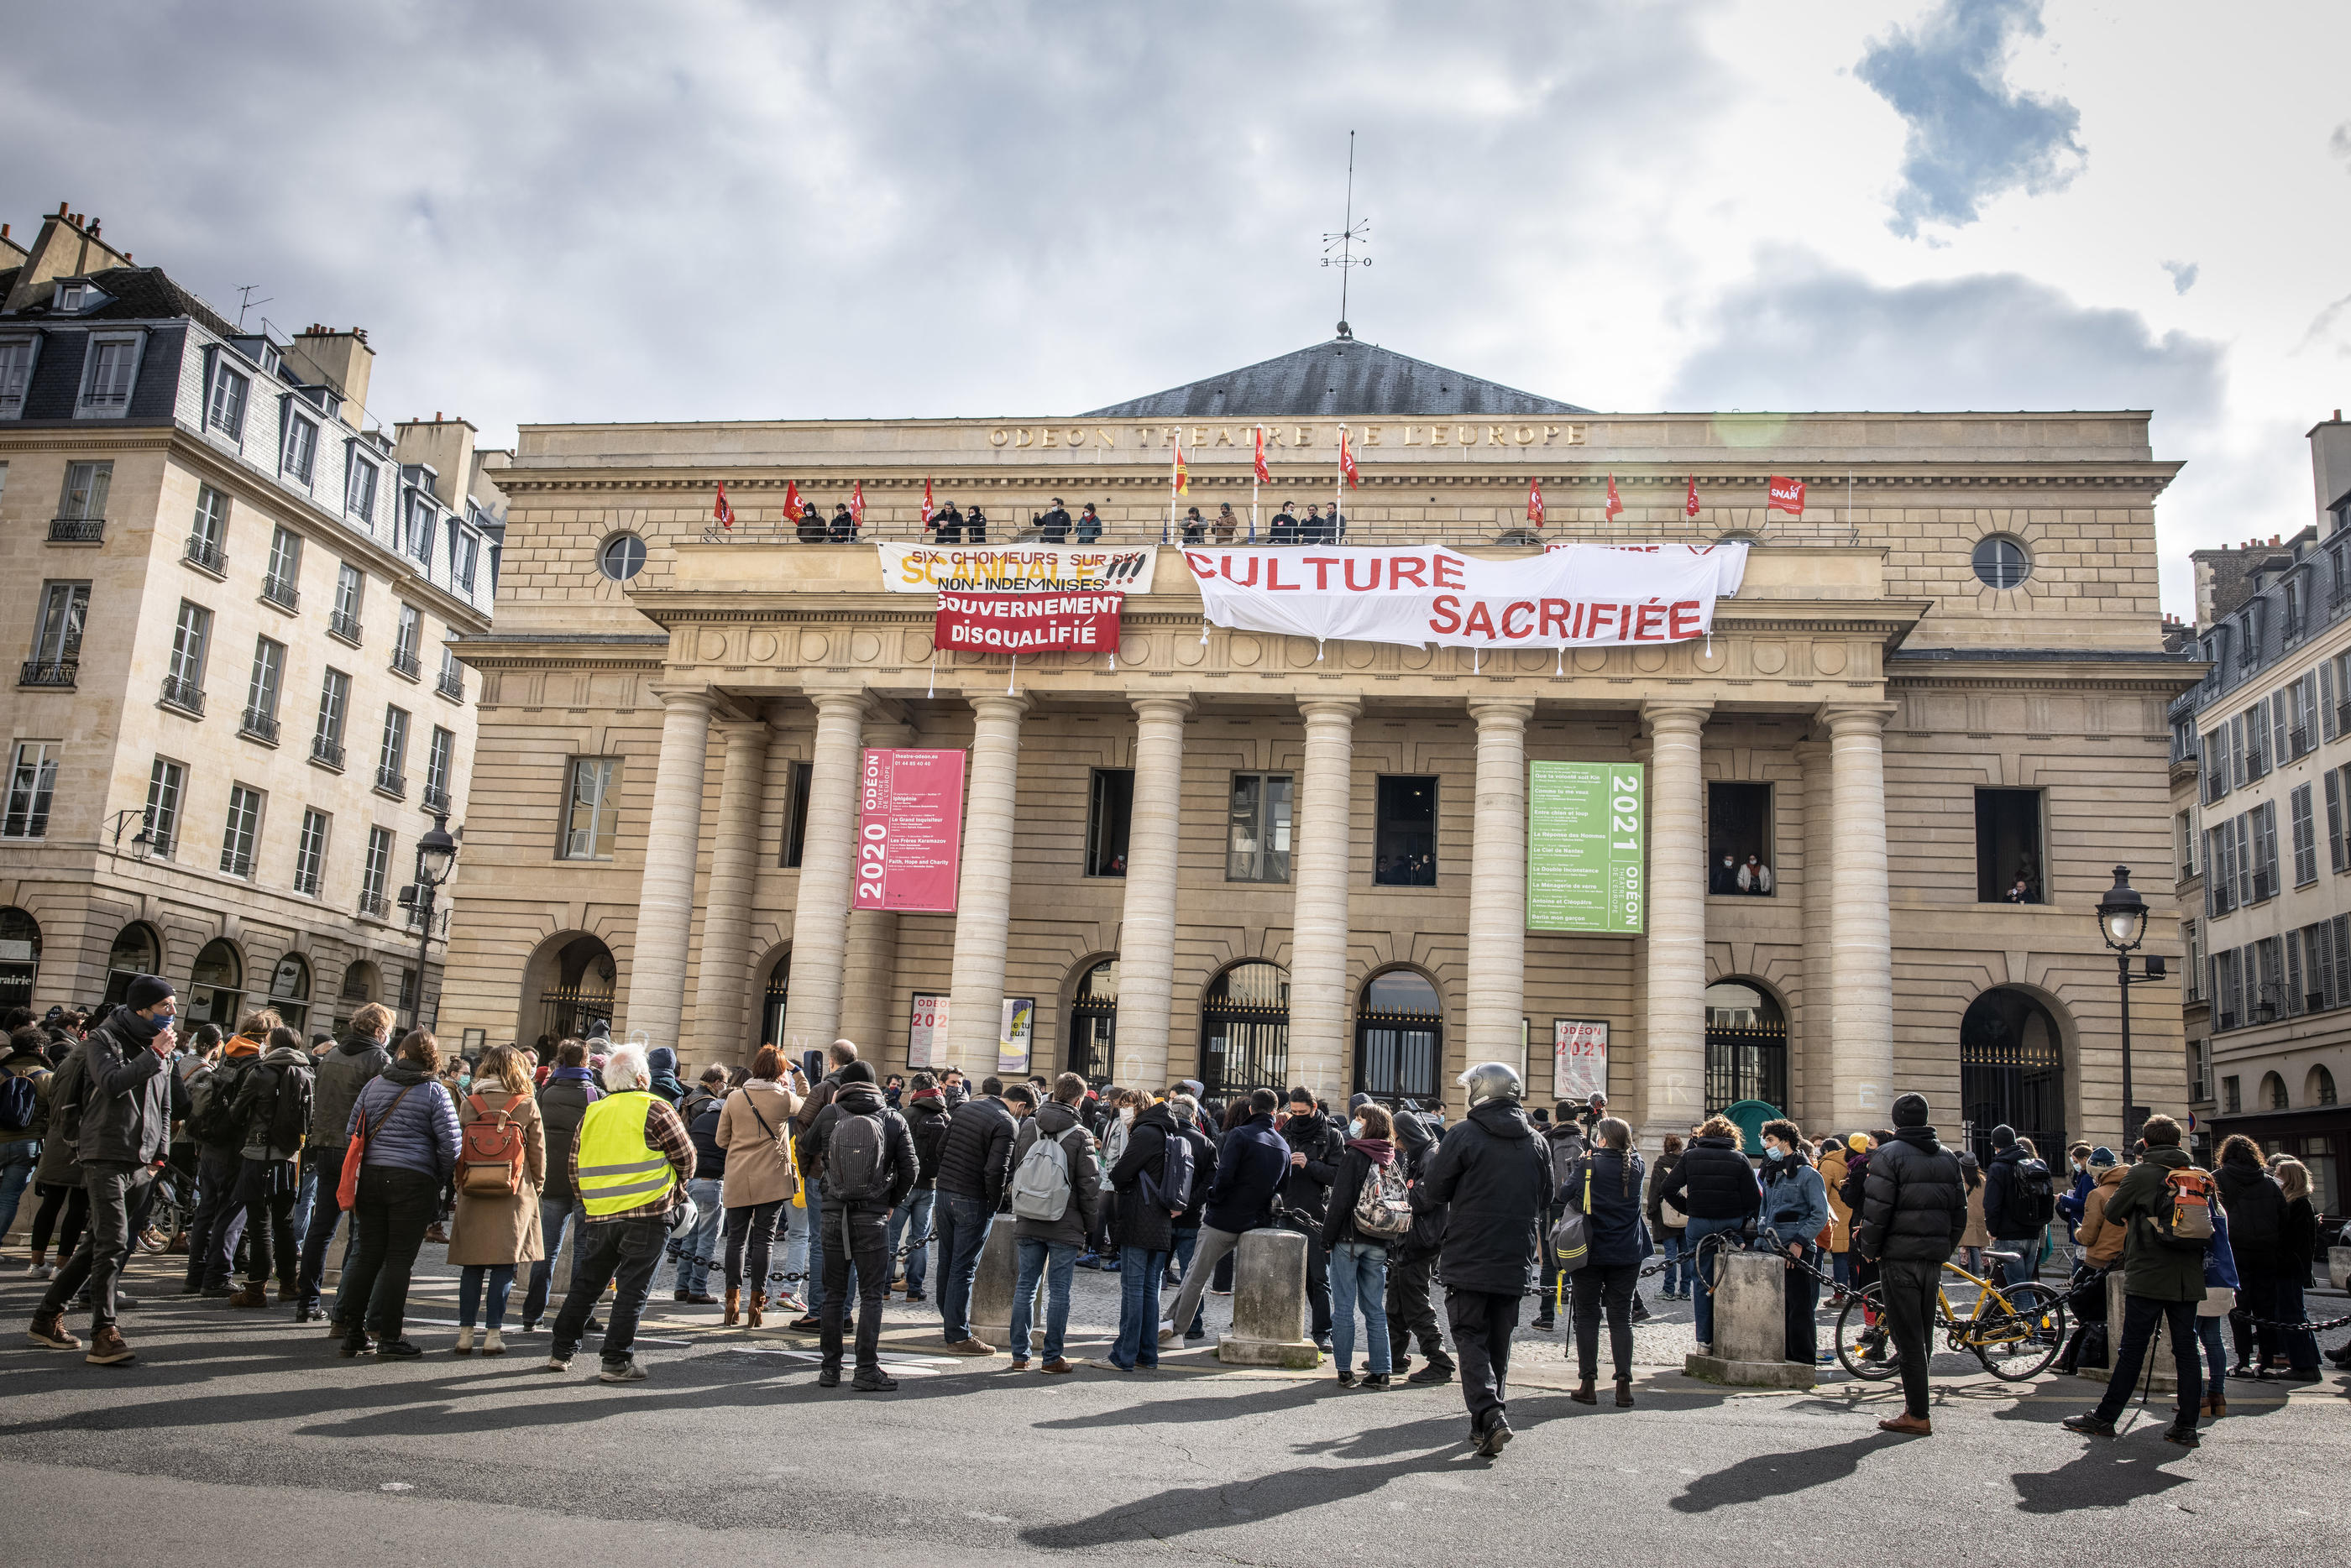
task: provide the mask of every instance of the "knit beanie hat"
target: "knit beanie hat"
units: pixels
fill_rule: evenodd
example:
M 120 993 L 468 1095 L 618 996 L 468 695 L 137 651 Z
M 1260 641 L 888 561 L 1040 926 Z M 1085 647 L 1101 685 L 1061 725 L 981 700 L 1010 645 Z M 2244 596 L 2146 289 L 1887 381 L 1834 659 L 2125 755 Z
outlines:
M 2117 1163 L 2117 1158 L 2112 1149 L 2101 1146 L 2093 1149 L 2088 1160 L 2089 1166 L 2093 1168 L 2102 1169 L 2114 1168 Z
M 141 974 L 133 978 L 127 990 L 126 1005 L 134 1012 L 144 1011 L 175 995 L 174 987 L 167 981 L 156 975 Z
M 1929 1105 L 1923 1096 L 1914 1093 L 1900 1096 L 1893 1104 L 1892 1114 L 1895 1127 L 1924 1127 L 1929 1120 Z
M 1849 1136 L 1845 1142 L 1852 1154 L 1861 1154 L 1866 1152 L 1872 1145 L 1868 1135 L 1862 1133 L 1855 1133 Z

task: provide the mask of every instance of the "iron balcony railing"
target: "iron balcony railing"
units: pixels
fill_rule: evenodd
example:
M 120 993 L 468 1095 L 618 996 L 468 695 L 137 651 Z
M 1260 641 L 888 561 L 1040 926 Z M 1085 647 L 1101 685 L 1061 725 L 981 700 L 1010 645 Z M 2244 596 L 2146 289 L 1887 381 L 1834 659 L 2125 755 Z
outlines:
M 444 670 L 437 679 L 436 690 L 440 695 L 461 703 L 465 696 L 464 677 L 460 670 Z
M 183 557 L 188 562 L 216 576 L 225 576 L 225 552 L 219 545 L 201 535 L 192 533 L 187 539 Z
M 293 583 L 276 576 L 265 578 L 261 597 L 289 611 L 298 608 L 299 591 Z
M 445 788 L 427 784 L 421 794 L 421 802 L 424 811 L 435 813 L 446 812 L 449 808 L 449 796 Z
M 52 518 L 47 535 L 49 542 L 84 544 L 103 543 L 105 521 L 102 517 L 61 517 Z
M 58 689 L 71 689 L 76 685 L 78 675 L 78 656 L 55 659 L 33 659 L 25 661 L 21 668 L 19 686 Z
M 278 742 L 279 723 L 276 718 L 257 708 L 249 707 L 243 712 L 240 727 L 241 733 L 274 745 Z
M 340 610 L 330 612 L 329 627 L 330 634 L 354 646 L 358 646 L 361 639 L 362 627 L 359 618 Z
M 398 798 L 405 798 L 405 780 L 403 775 L 390 766 L 380 765 L 376 775 L 374 786 L 377 790 Z
M 325 734 L 314 735 L 311 750 L 311 762 L 340 772 L 344 764 L 344 749 L 339 742 Z
M 204 711 L 204 691 L 196 682 L 168 675 L 162 682 L 160 701 L 163 704 L 201 718 Z
M 386 918 L 387 905 L 384 897 L 379 892 L 361 891 L 358 900 L 358 909 L 362 915 L 380 919 Z
M 404 649 L 394 649 L 390 662 L 390 667 L 393 672 L 412 680 L 419 679 L 420 666 L 415 650 Z
M 253 858 L 250 854 L 238 852 L 229 846 L 225 846 L 220 859 L 220 868 L 224 873 L 239 877 L 250 878 L 253 868 Z

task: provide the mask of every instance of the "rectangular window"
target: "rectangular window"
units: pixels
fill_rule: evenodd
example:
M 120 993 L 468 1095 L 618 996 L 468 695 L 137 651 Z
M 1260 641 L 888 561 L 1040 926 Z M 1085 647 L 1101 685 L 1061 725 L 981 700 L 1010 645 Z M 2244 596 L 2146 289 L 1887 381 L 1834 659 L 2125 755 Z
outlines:
M 298 843 L 294 887 L 298 894 L 317 898 L 321 888 L 329 821 L 326 815 L 315 809 L 306 809 Z
M 2244 1021 L 2242 971 L 2243 949 L 2231 949 L 2216 955 L 2214 961 L 2216 974 L 2215 1001 L 2220 1012 L 2215 1026 L 2223 1030 L 2238 1028 Z
M 445 728 L 434 726 L 430 741 L 423 801 L 426 810 L 440 812 L 449 809 L 448 793 L 454 761 L 455 734 Z
M 85 521 L 103 521 L 110 485 L 112 462 L 69 462 L 57 514 L 60 520 Z
M 377 787 L 396 794 L 404 793 L 404 753 L 411 714 L 399 707 L 387 705 L 380 750 Z
M 249 879 L 254 875 L 264 796 L 261 792 L 240 783 L 232 786 L 220 863 L 223 873 Z
M 2195 877 L 2197 868 L 2196 843 L 2197 837 L 2192 811 L 2182 811 L 2175 814 L 2175 847 L 2180 878 L 2185 879 Z
M 2273 766 L 2283 767 L 2293 755 L 2291 737 L 2289 688 L 2279 689 L 2256 708 L 2257 711 L 2265 706 L 2270 715 L 2272 744 L 2270 761 Z
M 480 544 L 479 535 L 460 530 L 453 530 L 452 562 L 453 580 L 461 591 L 470 595 L 474 589 Z
M 241 441 L 250 383 L 249 377 L 228 367 L 224 358 L 216 365 L 206 412 L 206 423 L 210 428 L 221 431 L 233 441 Z
M 1232 774 L 1229 810 L 1228 881 L 1288 884 L 1290 873 L 1293 778 L 1290 774 L 1249 773 Z
M 152 763 L 146 804 L 146 826 L 151 837 L 152 854 L 168 858 L 175 843 L 177 821 L 184 780 L 184 770 L 181 763 L 159 757 Z
M 126 411 L 135 376 L 141 343 L 138 338 L 98 338 L 91 343 L 81 404 L 83 413 L 118 416 Z
M 430 562 L 438 511 L 430 493 L 423 491 L 411 491 L 406 545 L 407 553 L 422 562 Z
M 371 826 L 363 867 L 360 903 L 362 912 L 381 918 L 386 913 L 386 890 L 395 836 L 392 829 L 381 826 Z
M 2223 798 L 2231 787 L 2229 767 L 2228 726 L 2224 723 L 2201 735 L 2199 743 L 2199 768 L 2203 783 L 2203 802 L 2209 805 Z
M 451 700 L 462 702 L 465 697 L 464 669 L 453 648 L 444 643 L 437 685 L 438 692 Z
M 806 825 L 813 765 L 808 762 L 789 763 L 789 794 L 779 866 L 788 868 L 801 867 L 805 848 Z
M 0 343 L 0 418 L 13 419 L 21 418 L 38 340 L 26 338 Z
M 2250 978 L 2249 989 L 2254 1022 L 2271 1022 L 2282 1013 L 2283 978 L 2281 939 L 2273 936 L 2259 940 L 2252 945 L 2255 974 Z
M 1978 902 L 2045 903 L 2046 899 L 2042 873 L 2042 795 L 2038 790 L 1978 788 L 1975 793 Z
M 2330 922 L 2333 965 L 2332 985 L 2335 1006 L 2351 1005 L 2351 916 L 2337 916 Z
M 1434 775 L 1380 775 L 1375 782 L 1375 802 L 1374 878 L 1375 885 L 1434 887 L 1437 880 L 1436 845 L 1437 780 Z
M 269 731 L 274 734 L 286 655 L 286 646 L 266 637 L 257 639 L 249 686 L 246 720 L 249 726 L 257 719 L 266 722 Z
M 619 758 L 572 758 L 569 772 L 569 803 L 559 857 L 569 859 L 611 859 L 617 826 L 617 779 Z
M 2223 1109 L 2229 1114 L 2237 1114 L 2242 1112 L 2241 1079 L 2233 1075 L 2221 1078 Z
M 2275 802 L 2263 802 L 2248 814 L 2252 819 L 2254 861 L 2252 895 L 2255 902 L 2271 898 L 2280 890 L 2278 872 L 2279 854 Z
M 421 642 L 422 624 L 421 612 L 413 606 L 402 604 L 400 608 L 391 663 L 393 670 L 413 680 L 419 671 L 418 650 Z
M 314 469 L 319 429 L 317 422 L 289 412 L 287 421 L 280 472 L 305 486 L 311 484 Z
M 1123 877 L 1126 875 L 1134 776 L 1133 769 L 1096 768 L 1091 772 L 1087 836 L 1083 875 L 1092 877 Z
M 2297 758 L 2309 753 L 2317 744 L 2317 672 L 2314 670 L 2304 674 L 2292 688 L 2292 752 Z
M 2234 820 L 2234 852 L 2238 900 L 2240 906 L 2254 902 L 2256 880 L 2254 873 L 2257 846 L 2253 834 L 2256 813 L 2250 811 L 2240 814 Z
M 274 531 L 268 562 L 265 591 L 267 596 L 284 602 L 291 602 L 298 581 L 302 541 L 300 535 L 280 524 Z
M 1708 852 L 1708 894 L 1767 896 L 1774 890 L 1771 785 L 1759 783 L 1711 782 L 1707 792 Z
M 16 746 L 10 769 L 5 818 L 0 818 L 0 837 L 37 840 L 46 835 L 61 743 L 54 742 L 21 742 Z
M 203 607 L 183 599 L 176 624 L 170 666 L 170 679 L 178 683 L 183 694 L 192 692 L 201 697 L 212 613 Z
M 2184 1000 L 2190 1002 L 2199 1000 L 2203 971 L 2200 925 L 2196 920 L 2190 919 L 2182 921 L 2182 937 L 2184 954 L 2182 971 Z
M 350 677 L 346 673 L 329 667 L 324 673 L 314 735 L 313 758 L 337 769 L 342 767 L 344 726 L 350 688 Z
M 2304 951 L 2303 992 L 2306 1011 L 2320 1011 L 2337 1005 L 2333 992 L 2332 931 L 2330 922 L 2321 921 L 2304 928 L 2300 934 Z
M 2336 770 L 2329 769 L 2324 777 L 2330 869 L 2338 873 L 2346 869 L 2346 843 L 2344 834 L 2344 815 L 2340 775 Z
M 35 661 L 47 664 L 77 662 L 87 617 L 90 586 L 88 582 L 52 582 L 45 585 L 32 656 Z
M 2318 878 L 2312 786 L 2305 784 L 2294 789 L 2290 795 L 2290 823 L 2295 880 L 2297 888 L 2313 882 Z
M 200 489 L 188 542 L 188 558 L 217 573 L 225 569 L 225 543 L 229 504 L 227 495 L 207 484 Z
M 363 599 L 365 577 L 362 570 L 345 562 L 339 568 L 335 607 L 329 620 L 329 631 L 356 646 L 362 637 L 360 615 Z
M 2209 919 L 2229 913 L 2241 902 L 2236 881 L 2237 857 L 2235 851 L 2233 822 L 2224 821 L 2218 828 L 2210 830 L 2206 874 Z
M 2290 1016 L 2299 1015 L 2303 1010 L 2303 976 L 2302 962 L 2303 944 L 2298 932 L 2288 932 L 2283 940 L 2284 960 L 2284 982 L 2282 997 L 2283 1012 Z
M 363 456 L 354 447 L 347 452 L 346 512 L 350 516 L 371 522 L 381 472 L 376 464 Z

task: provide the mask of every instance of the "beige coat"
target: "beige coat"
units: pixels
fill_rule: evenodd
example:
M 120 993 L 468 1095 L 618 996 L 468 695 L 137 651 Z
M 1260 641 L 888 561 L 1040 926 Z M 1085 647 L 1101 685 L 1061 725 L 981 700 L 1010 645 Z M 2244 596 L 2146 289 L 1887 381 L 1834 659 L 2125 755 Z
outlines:
M 2117 1165 L 2100 1171 L 2098 1178 L 2085 1198 L 2083 1217 L 2076 1230 L 2076 1241 L 2088 1262 L 2095 1268 L 2112 1268 L 2123 1262 L 2127 1229 L 2126 1224 L 2107 1221 L 2105 1209 L 2128 1168 Z
M 525 1145 L 523 1180 L 516 1195 L 503 1198 L 475 1196 L 459 1190 L 447 1254 L 450 1265 L 502 1265 L 535 1262 L 546 1257 L 539 1217 L 539 1194 L 544 1183 L 546 1150 L 543 1124 L 533 1096 L 509 1096 L 503 1089 L 493 1088 L 457 1097 L 460 1128 L 480 1118 L 473 1104 L 476 1095 L 492 1110 L 510 1107 L 521 1126 Z
M 779 1083 L 753 1078 L 728 1096 L 721 1109 L 715 1139 L 727 1153 L 722 1191 L 722 1206 L 730 1210 L 791 1199 L 799 1188 L 790 1151 L 791 1120 L 801 1101 Z
M 1962 1247 L 1981 1248 L 1991 1245 L 1992 1239 L 1989 1232 L 1984 1209 L 1985 1182 L 1980 1180 L 1967 1193 L 1967 1224 L 1959 1244 Z
M 1823 1179 L 1831 1217 L 1832 1234 L 1829 1251 L 1834 1253 L 1850 1251 L 1852 1214 L 1840 1195 L 1840 1189 L 1848 1173 L 1846 1152 L 1840 1145 L 1820 1158 L 1818 1168 Z

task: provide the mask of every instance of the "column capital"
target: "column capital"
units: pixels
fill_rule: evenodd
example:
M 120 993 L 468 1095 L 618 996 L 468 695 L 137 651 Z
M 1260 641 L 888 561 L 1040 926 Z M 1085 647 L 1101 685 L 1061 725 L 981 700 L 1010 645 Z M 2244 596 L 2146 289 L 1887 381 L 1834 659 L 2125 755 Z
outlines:
M 1645 731 L 1653 737 L 1666 733 L 1695 735 L 1701 730 L 1714 705 L 1710 701 L 1695 700 L 1653 700 L 1644 701 L 1640 711 Z
M 1139 718 L 1172 718 L 1180 721 L 1189 716 L 1194 706 L 1191 694 L 1141 691 L 1131 691 L 1125 695 Z
M 653 693 L 668 708 L 698 707 L 706 713 L 711 711 L 716 701 L 716 693 L 709 685 L 704 684 L 691 687 L 653 688 Z
M 1897 706 L 1895 702 L 1857 701 L 1823 703 L 1816 711 L 1819 717 L 1828 725 L 1832 734 L 1863 732 L 1880 735 Z
M 1351 722 L 1361 714 L 1363 704 L 1361 698 L 1332 696 L 1301 696 L 1297 701 L 1300 712 L 1310 721 L 1320 719 L 1343 719 Z
M 1016 723 L 1024 717 L 1030 705 L 1028 696 L 1013 693 L 994 693 L 977 695 L 967 692 L 966 698 L 979 719 L 1010 720 Z
M 1490 728 L 1522 730 L 1534 712 L 1535 703 L 1532 699 L 1501 699 L 1480 698 L 1470 700 L 1468 704 L 1468 711 L 1482 731 Z
M 814 705 L 820 718 L 845 717 L 862 722 L 871 711 L 872 700 L 869 694 L 862 691 L 810 690 L 805 695 Z

